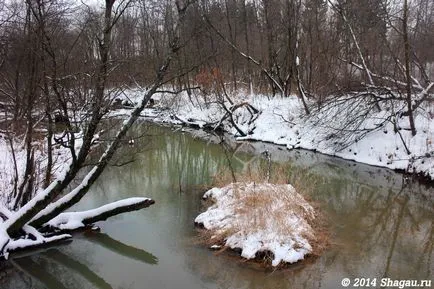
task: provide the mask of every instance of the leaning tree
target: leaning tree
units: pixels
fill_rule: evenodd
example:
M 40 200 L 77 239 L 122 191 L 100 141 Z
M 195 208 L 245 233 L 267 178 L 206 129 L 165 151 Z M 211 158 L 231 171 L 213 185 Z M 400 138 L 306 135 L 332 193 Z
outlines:
M 29 153 L 28 164 L 32 161 L 31 157 L 34 150 L 32 129 L 35 128 L 35 112 L 43 112 L 49 125 L 53 123 L 52 114 L 55 108 L 65 126 L 62 139 L 54 140 L 69 150 L 71 160 L 60 176 L 51 181 L 51 171 L 46 174 L 44 188 L 26 201 L 22 194 L 15 194 L 13 210 L 0 206 L 0 256 L 7 256 L 8 252 L 18 249 L 31 247 L 71 238 L 67 231 L 81 228 L 124 212 L 140 209 L 152 205 L 154 200 L 146 198 L 131 198 L 108 204 L 92 210 L 80 212 L 64 212 L 69 208 L 81 200 L 111 161 L 127 133 L 153 95 L 167 80 L 171 62 L 183 45 L 179 36 L 188 7 L 193 1 L 176 0 L 161 4 L 164 11 L 165 19 L 164 31 L 165 47 L 160 53 L 160 62 L 153 80 L 143 92 L 141 99 L 131 111 L 113 137 L 99 155 L 93 148 L 95 136 L 103 123 L 112 99 L 109 93 L 108 81 L 111 74 L 118 67 L 111 57 L 113 40 L 113 32 L 125 11 L 139 2 L 132 0 L 106 0 L 102 18 L 98 19 L 98 14 L 89 7 L 84 27 L 91 28 L 87 30 L 83 28 L 71 43 L 74 48 L 85 37 L 89 42 L 94 69 L 93 74 L 77 71 L 68 75 L 61 71 L 64 54 L 60 53 L 57 47 L 63 44 L 53 38 L 53 27 L 62 25 L 49 22 L 59 10 L 53 4 L 57 1 L 26 0 L 26 33 L 38 44 L 27 49 L 33 66 L 30 70 L 33 76 L 32 93 L 27 94 L 28 99 L 27 110 L 21 115 L 27 118 L 26 143 Z M 52 127 L 48 126 L 46 137 L 50 149 L 54 138 Z M 73 103 L 80 101 L 80 110 L 73 111 Z M 93 166 L 88 170 L 89 159 L 92 159 Z M 37 105 L 45 100 L 46 106 Z M 81 121 L 75 121 L 78 113 Z M 23 187 L 31 185 L 28 181 Z M 71 46 L 69 53 L 74 50 Z M 35 95 L 40 98 L 32 99 Z M 78 185 L 73 185 L 78 180 Z

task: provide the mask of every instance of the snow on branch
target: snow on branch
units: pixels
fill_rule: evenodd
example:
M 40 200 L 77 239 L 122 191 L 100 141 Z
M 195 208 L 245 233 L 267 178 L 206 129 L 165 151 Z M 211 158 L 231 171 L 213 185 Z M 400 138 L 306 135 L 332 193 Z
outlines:
M 148 102 L 155 93 L 162 83 L 167 70 L 171 62 L 173 54 L 176 52 L 172 47 L 172 52 L 166 57 L 164 64 L 160 67 L 155 80 L 150 89 L 146 91 L 140 101 L 129 114 L 128 118 L 124 120 L 122 126 L 118 131 L 113 141 L 108 146 L 105 151 L 101 156 L 98 162 L 86 176 L 79 186 L 55 202 L 46 204 L 47 208 L 31 217 L 31 224 L 37 227 L 49 221 L 57 216 L 62 212 L 81 200 L 95 180 L 99 177 L 115 153 L 123 138 L 134 123 L 139 117 Z
M 51 229 L 70 230 L 75 230 L 94 223 L 98 221 L 106 220 L 108 218 L 123 213 L 141 209 L 149 206 L 155 203 L 154 200 L 147 198 L 140 198 L 130 198 L 110 203 L 94 209 L 78 212 L 68 212 L 62 213 L 48 222 L 47 224 Z
M 29 249 L 35 247 L 52 243 L 57 242 L 71 238 L 71 235 L 67 234 L 63 234 L 47 237 L 43 236 L 40 232 L 30 225 L 26 225 L 22 228 L 25 234 L 25 238 L 15 239 L 17 240 L 11 239 L 6 230 L 7 230 L 6 221 L 11 218 L 13 219 L 14 213 L 10 211 L 4 206 L 0 205 L 0 214 L 2 217 L 0 220 L 0 258 L 3 257 L 7 260 L 9 253 L 21 249 Z M 3 218 L 5 222 L 1 222 Z
M 57 235 L 49 237 L 38 238 L 34 240 L 28 238 L 15 240 L 7 239 L 6 243 L 2 247 L 0 253 L 0 257 L 8 258 L 9 253 L 22 249 L 30 249 L 36 247 L 66 240 L 72 237 L 70 234 L 60 234 L 62 235 Z
M 95 209 L 79 212 L 69 212 L 60 214 L 46 225 L 52 230 L 58 229 L 62 231 L 78 229 L 99 221 L 105 220 L 110 217 L 123 213 L 141 209 L 149 206 L 155 203 L 151 198 L 130 198 L 110 203 Z M 71 238 L 70 234 L 57 234 L 53 236 L 45 236 L 38 231 L 35 227 L 26 224 L 22 229 L 24 233 L 23 237 L 16 239 L 11 238 L 7 232 L 8 219 L 14 220 L 16 213 L 9 211 L 5 206 L 0 206 L 0 213 L 2 217 L 0 220 L 0 257 L 8 258 L 9 253 L 21 249 L 27 249 L 52 243 L 57 242 Z
M 406 83 L 404 82 L 388 76 L 380 75 L 376 73 L 370 71 L 370 75 L 376 78 L 390 82 L 400 86 L 406 86 Z M 425 88 L 419 84 L 412 84 L 412 88 L 416 89 L 417 90 L 422 91 L 423 96 L 424 95 L 431 89 L 433 83 L 429 83 L 427 87 Z M 351 61 L 348 61 L 349 64 L 360 70 L 365 70 L 361 65 Z

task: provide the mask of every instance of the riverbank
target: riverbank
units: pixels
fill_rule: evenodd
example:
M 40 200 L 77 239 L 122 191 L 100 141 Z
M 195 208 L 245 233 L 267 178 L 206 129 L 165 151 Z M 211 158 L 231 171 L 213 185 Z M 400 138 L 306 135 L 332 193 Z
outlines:
M 398 119 L 393 119 L 390 108 L 386 107 L 380 112 L 371 112 L 361 117 L 366 110 L 363 105 L 351 106 L 338 105 L 317 110 L 313 109 L 310 115 L 305 114 L 300 100 L 294 96 L 286 98 L 275 97 L 271 98 L 261 95 L 245 95 L 241 93 L 233 97 L 233 104 L 210 97 L 196 96 L 188 96 L 185 92 L 177 95 L 167 94 L 154 95 L 156 105 L 143 111 L 142 116 L 154 122 L 184 125 L 199 128 L 223 130 L 235 136 L 237 140 L 268 142 L 291 149 L 306 149 L 345 159 L 413 174 L 434 180 L 434 106 L 423 107 L 415 117 L 416 136 L 412 136 L 408 126 L 408 119 L 403 116 Z M 140 91 L 130 90 L 125 93 L 132 102 L 141 95 Z M 119 116 L 127 112 L 118 109 L 114 114 Z M 233 113 L 227 117 L 228 109 Z
M 26 162 L 26 150 L 21 142 L 22 140 L 0 133 L 0 206 L 8 207 L 12 210 L 13 202 L 13 195 L 14 187 L 20 185 L 24 177 Z M 44 181 L 45 173 L 48 163 L 47 144 L 44 139 L 34 141 L 35 146 L 33 153 L 33 157 L 35 165 L 33 174 L 35 179 L 34 181 L 35 187 L 38 190 L 35 195 L 42 190 L 42 185 Z M 70 163 L 71 157 L 69 148 L 56 144 L 52 147 L 53 151 L 52 154 L 53 160 L 51 174 L 51 179 L 54 179 L 64 174 Z M 75 144 L 77 152 L 80 149 L 82 140 L 78 134 Z M 61 137 L 61 134 L 54 137 Z

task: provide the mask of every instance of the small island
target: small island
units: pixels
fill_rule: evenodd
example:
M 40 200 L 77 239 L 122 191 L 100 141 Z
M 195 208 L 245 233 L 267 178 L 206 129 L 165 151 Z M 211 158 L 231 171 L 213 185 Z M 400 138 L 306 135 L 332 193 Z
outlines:
M 304 259 L 309 255 L 315 255 L 321 246 L 318 241 L 316 231 L 318 214 L 310 203 L 289 184 L 280 184 L 245 182 L 236 182 L 221 188 L 216 187 L 209 190 L 204 194 L 203 198 L 212 202 L 206 211 L 196 217 L 195 224 L 199 227 L 204 229 L 203 233 L 206 237 L 206 241 L 212 249 L 222 249 L 229 248 L 236 251 L 240 251 L 241 257 L 265 262 L 266 265 L 276 266 L 294 263 Z

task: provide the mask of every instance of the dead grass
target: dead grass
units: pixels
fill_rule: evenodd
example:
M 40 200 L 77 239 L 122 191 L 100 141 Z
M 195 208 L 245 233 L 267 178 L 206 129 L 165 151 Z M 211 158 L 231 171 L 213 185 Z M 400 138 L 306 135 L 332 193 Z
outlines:
M 317 257 L 329 246 L 329 234 L 327 218 L 322 212 L 318 203 L 313 202 L 309 196 L 315 187 L 315 183 L 310 181 L 308 186 L 301 176 L 290 176 L 287 169 L 282 166 L 273 167 L 270 180 L 273 184 L 277 184 L 281 186 L 275 186 L 264 182 L 267 175 L 263 167 L 248 169 L 244 172 L 236 174 L 237 184 L 234 184 L 234 198 L 237 205 L 233 208 L 236 215 L 233 226 L 228 230 L 200 230 L 199 242 L 210 246 L 216 244 L 222 246 L 221 252 L 225 250 L 224 244 L 226 239 L 235 232 L 251 231 L 249 232 L 266 231 L 271 229 L 280 236 L 293 236 L 300 234 L 307 239 L 312 247 L 310 256 Z M 224 170 L 215 175 L 213 185 L 217 187 L 223 187 L 234 181 L 230 171 Z M 267 268 L 271 265 L 271 259 L 267 251 L 257 256 L 256 260 L 264 263 Z M 290 216 L 300 217 L 306 222 L 294 226 L 287 221 Z M 282 184 L 288 184 L 290 179 L 296 190 L 292 193 Z M 246 188 L 249 183 L 258 184 L 248 188 L 250 192 L 246 192 Z M 294 247 L 301 246 L 297 243 Z M 284 265 L 277 268 L 285 268 Z
M 238 183 L 240 187 L 235 190 L 235 198 L 240 205 L 236 208 L 235 212 L 240 218 L 240 228 L 249 226 L 255 230 L 264 230 L 268 229 L 270 217 L 272 216 L 273 222 L 277 224 L 276 228 L 278 229 L 277 233 L 282 234 L 291 234 L 292 228 L 285 225 L 288 214 L 293 214 L 302 217 L 307 220 L 314 220 L 314 212 L 309 207 L 305 206 L 306 202 L 299 194 L 289 194 L 287 190 L 281 186 L 266 186 L 262 183 L 258 186 L 254 186 L 253 191 L 247 192 L 245 187 L 243 187 L 244 183 Z

